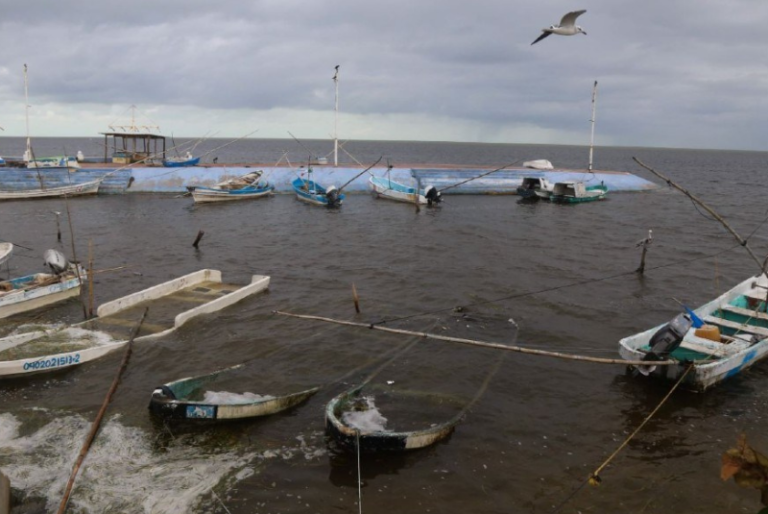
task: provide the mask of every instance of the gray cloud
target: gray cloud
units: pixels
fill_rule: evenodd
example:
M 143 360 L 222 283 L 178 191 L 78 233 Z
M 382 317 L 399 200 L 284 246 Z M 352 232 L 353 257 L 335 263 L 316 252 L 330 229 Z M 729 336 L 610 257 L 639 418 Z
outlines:
M 764 51 L 768 44 L 768 4 L 751 1 L 679 0 L 640 2 L 624 0 L 588 0 L 578 5 L 551 0 L 537 2 L 482 0 L 477 1 L 435 0 L 374 2 L 344 0 L 180 1 L 115 3 L 107 2 L 37 0 L 4 6 L 0 30 L 0 105 L 18 103 L 22 97 L 22 63 L 30 64 L 32 105 L 104 104 L 106 113 L 113 104 L 166 106 L 166 115 L 176 106 L 236 113 L 274 111 L 331 111 L 333 107 L 333 65 L 341 64 L 341 112 L 374 120 L 393 115 L 453 121 L 459 129 L 465 123 L 467 136 L 494 139 L 494 134 L 532 127 L 563 134 L 587 133 L 592 81 L 600 80 L 598 137 L 616 144 L 765 149 L 768 74 Z M 541 28 L 557 22 L 566 11 L 583 7 L 589 11 L 578 20 L 589 36 L 551 37 L 531 47 Z

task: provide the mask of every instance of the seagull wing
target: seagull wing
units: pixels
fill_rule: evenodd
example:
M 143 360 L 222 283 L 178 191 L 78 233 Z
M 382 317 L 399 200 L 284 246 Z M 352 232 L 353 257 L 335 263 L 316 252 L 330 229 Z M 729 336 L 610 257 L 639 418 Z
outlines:
M 581 10 L 575 11 L 570 12 L 563 16 L 560 22 L 560 27 L 573 26 L 575 25 L 575 22 L 578 17 L 586 12 L 586 10 Z
M 532 45 L 551 35 L 551 32 L 544 31 L 536 40 L 531 43 L 531 45 Z

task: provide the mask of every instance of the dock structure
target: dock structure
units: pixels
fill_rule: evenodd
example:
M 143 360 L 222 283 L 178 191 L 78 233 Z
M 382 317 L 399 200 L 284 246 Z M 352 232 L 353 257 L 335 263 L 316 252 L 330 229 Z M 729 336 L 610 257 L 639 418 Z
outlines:
M 165 159 L 166 147 L 166 139 L 163 135 L 148 133 L 107 132 L 101 133 L 104 137 L 104 163 L 111 162 L 117 164 L 129 164 L 145 160 L 151 157 L 160 160 Z M 112 151 L 111 160 L 109 156 L 110 149 Z

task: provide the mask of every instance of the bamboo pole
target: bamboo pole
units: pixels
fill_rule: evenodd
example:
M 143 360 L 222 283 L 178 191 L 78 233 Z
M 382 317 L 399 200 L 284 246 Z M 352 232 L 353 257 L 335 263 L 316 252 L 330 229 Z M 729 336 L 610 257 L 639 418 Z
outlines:
M 88 314 L 89 318 L 93 318 L 94 306 L 94 287 L 93 282 L 94 272 L 93 268 L 94 264 L 93 255 L 93 244 L 92 239 L 89 239 L 89 246 L 88 279 L 89 302 L 88 307 Z
M 64 495 L 56 514 L 62 514 L 65 512 L 73 486 L 81 465 L 85 458 L 100 426 L 103 417 L 114 393 L 116 390 L 121 377 L 127 366 L 131 354 L 133 341 L 138 334 L 148 312 L 148 308 L 145 308 L 144 312 L 134 329 L 127 343 L 123 358 L 117 374 L 114 379 L 110 387 L 83 446 L 74 465 L 65 490 Z
M 638 366 L 668 366 L 680 364 L 672 360 L 658 361 L 633 361 L 622 359 L 614 359 L 584 356 L 522 347 L 490 342 L 485 342 L 467 339 L 401 329 L 397 329 L 375 325 L 334 319 L 320 316 L 295 314 L 281 311 L 273 311 L 273 314 L 310 320 L 381 331 L 397 334 L 418 336 L 429 339 L 481 347 L 563 359 L 603 364 L 616 364 Z
M 742 238 L 721 216 L 705 203 L 688 191 L 665 176 L 645 164 L 637 158 L 633 156 L 633 160 L 642 167 L 663 180 L 668 184 L 681 192 L 703 208 L 726 228 L 746 250 L 759 267 L 762 273 L 766 273 L 763 263 L 757 257 L 749 247 L 747 241 Z

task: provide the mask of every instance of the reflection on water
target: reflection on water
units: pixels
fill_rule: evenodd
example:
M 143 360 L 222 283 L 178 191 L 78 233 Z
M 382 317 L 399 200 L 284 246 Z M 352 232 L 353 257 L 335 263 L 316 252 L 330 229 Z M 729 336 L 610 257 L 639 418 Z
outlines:
M 409 317 L 390 326 L 573 353 L 616 357 L 618 339 L 667 321 L 679 309 L 672 297 L 696 306 L 754 273 L 754 265 L 719 226 L 699 215 L 682 196 L 665 191 L 610 195 L 606 201 L 563 208 L 545 203 L 520 204 L 514 196 L 449 196 L 439 209 L 421 209 L 353 194 L 338 211 L 315 209 L 280 194 L 269 201 L 193 208 L 190 199 L 137 195 L 69 200 L 79 257 L 87 255 L 87 240 L 94 240 L 96 269 L 129 266 L 125 271 L 98 274 L 93 289 L 98 304 L 201 268 L 220 269 L 228 283 L 246 283 L 254 273 L 272 276 L 270 291 L 188 324 L 171 337 L 135 345 L 130 365 L 108 410 L 106 425 L 85 465 L 71 502 L 82 512 L 224 512 L 355 512 L 357 497 L 357 468 L 355 456 L 330 454 L 324 434 L 324 407 L 331 398 L 364 380 L 409 339 L 376 331 L 320 324 L 272 315 L 275 310 L 317 314 L 367 323 Z M 668 391 L 668 385 L 626 377 L 623 367 L 588 364 L 509 353 L 483 395 L 449 439 L 427 449 L 402 455 L 362 457 L 363 505 L 366 512 L 545 512 L 560 502 L 635 429 Z M 744 431 L 756 448 L 768 447 L 764 426 L 768 405 L 768 371 L 762 365 L 702 395 L 678 391 L 603 474 L 603 488 L 581 490 L 563 512 L 666 512 L 672 509 L 710 513 L 757 510 L 754 497 L 719 479 L 720 454 Z M 119 352 L 67 372 L 0 382 L 0 467 L 28 497 L 41 499 L 49 510 L 58 503 L 74 458 L 121 360 Z M 634 170 L 631 155 L 667 172 L 716 207 L 744 235 L 758 229 L 749 242 L 759 255 L 767 253 L 762 200 L 768 187 L 760 178 L 764 154 L 609 148 L 599 153 L 606 168 Z M 239 364 L 247 363 L 237 389 L 259 393 L 324 385 L 312 399 L 290 411 L 256 421 L 199 426 L 165 426 L 150 419 L 147 407 L 152 390 L 159 384 Z M 398 387 L 471 399 L 500 355 L 492 350 L 432 341 L 423 341 L 381 370 L 377 378 Z M 67 212 L 62 200 L 1 203 L 2 237 L 35 250 L 16 252 L 8 270 L 15 276 L 40 269 L 42 252 L 49 247 L 72 253 L 68 234 L 57 244 L 54 211 Z M 510 160 L 506 154 L 532 148 L 435 145 L 433 155 L 446 148 L 478 163 Z M 74 300 L 47 310 L 37 322 L 79 322 L 83 308 Z M 560 165 L 579 166 L 581 148 L 535 147 Z M 633 273 L 641 258 L 634 243 L 654 230 L 643 277 Z M 2 322 L 3 332 L 40 314 Z M 357 288 L 363 313 L 355 315 L 351 286 Z M 415 148 L 405 143 L 401 160 L 415 159 Z M 191 245 L 199 230 L 206 231 L 197 251 Z M 357 148 L 360 154 L 376 149 L 368 142 Z

